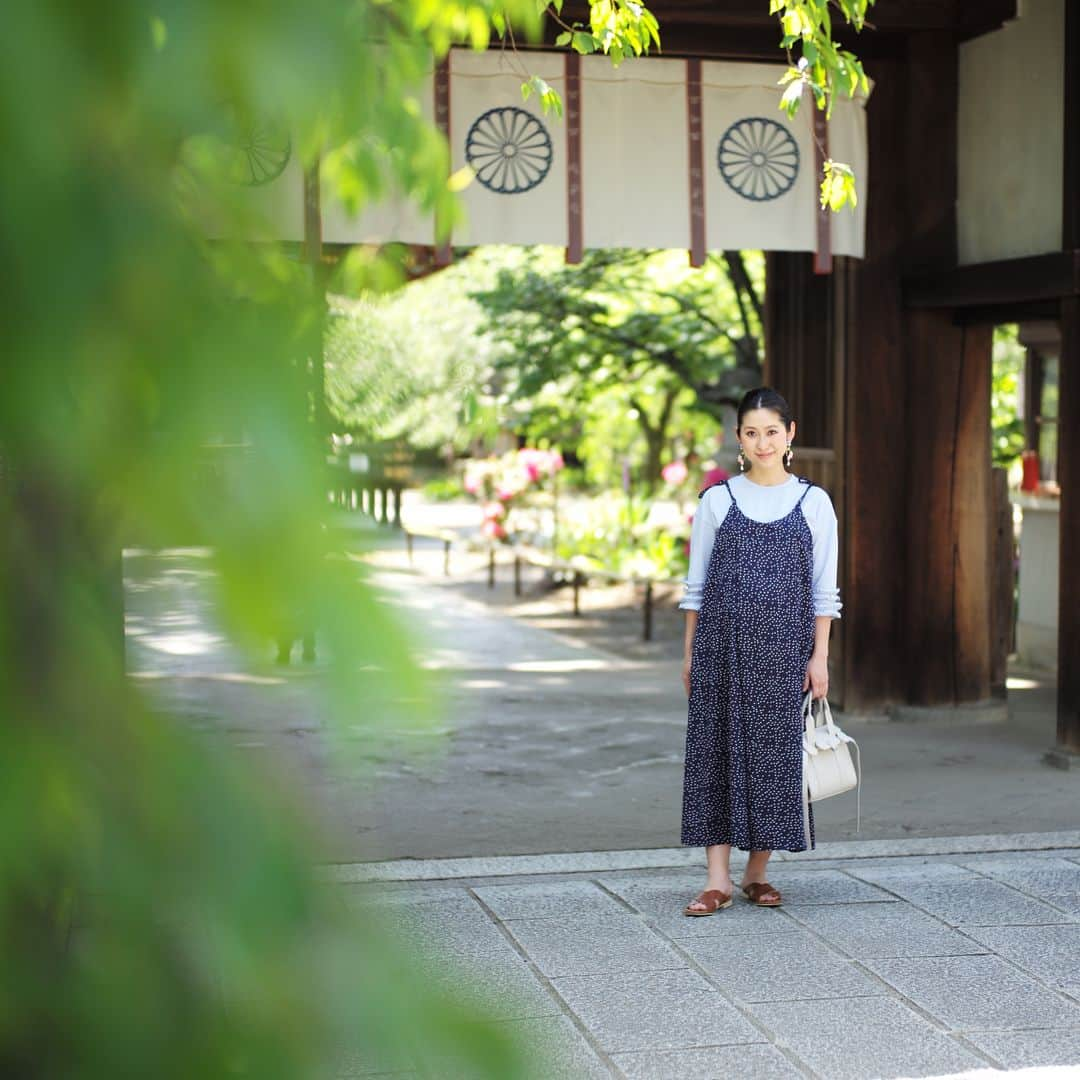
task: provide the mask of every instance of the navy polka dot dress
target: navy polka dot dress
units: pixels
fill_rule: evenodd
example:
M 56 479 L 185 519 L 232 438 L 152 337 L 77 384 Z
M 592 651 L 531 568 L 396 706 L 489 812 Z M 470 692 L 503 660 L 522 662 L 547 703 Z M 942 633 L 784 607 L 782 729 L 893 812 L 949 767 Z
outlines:
M 716 533 L 703 591 L 692 649 L 682 817 L 682 844 L 696 846 L 730 844 L 744 850 L 805 850 L 814 846 L 813 811 L 804 813 L 802 778 L 801 709 L 803 679 L 813 649 L 815 621 L 812 595 L 813 539 L 800 505 L 813 484 L 800 477 L 807 488 L 789 514 L 777 521 L 759 522 L 742 514 L 728 485 L 731 504 Z

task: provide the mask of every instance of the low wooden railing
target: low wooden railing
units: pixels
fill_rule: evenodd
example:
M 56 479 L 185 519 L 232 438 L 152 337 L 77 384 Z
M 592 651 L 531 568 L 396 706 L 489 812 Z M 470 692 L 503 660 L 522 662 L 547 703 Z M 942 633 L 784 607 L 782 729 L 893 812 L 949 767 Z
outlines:
M 562 576 L 563 580 L 572 587 L 573 615 L 581 616 L 580 592 L 591 580 L 642 586 L 642 640 L 651 642 L 653 628 L 654 588 L 659 585 L 681 585 L 684 579 L 663 575 L 626 575 L 595 569 L 570 560 L 560 560 L 529 547 L 486 542 L 480 545 L 470 545 L 472 550 L 487 550 L 487 583 L 489 588 L 495 588 L 497 576 L 498 553 L 510 553 L 514 596 L 523 595 L 522 570 L 526 565 L 541 568 L 556 577 Z M 461 540 L 452 530 L 417 530 L 404 527 L 408 559 L 411 565 L 414 554 L 414 538 L 435 539 L 443 545 L 443 574 L 450 576 L 450 556 L 453 546 Z

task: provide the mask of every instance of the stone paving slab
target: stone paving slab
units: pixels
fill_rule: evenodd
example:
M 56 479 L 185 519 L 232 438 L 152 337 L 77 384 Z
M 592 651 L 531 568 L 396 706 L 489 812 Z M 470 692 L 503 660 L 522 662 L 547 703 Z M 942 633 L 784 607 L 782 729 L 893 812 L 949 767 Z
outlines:
M 893 885 L 903 887 L 913 884 L 980 881 L 980 874 L 975 870 L 947 859 L 934 861 L 909 859 L 884 862 L 865 863 L 861 860 L 847 863 L 847 872 L 855 877 L 893 891 Z
M 859 959 L 889 957 L 933 956 L 987 952 L 986 947 L 905 903 L 898 901 L 890 904 L 842 904 L 823 906 L 806 906 L 794 910 L 794 917 L 807 928 L 820 935 L 845 954 Z
M 623 982 L 625 974 L 685 967 L 685 962 L 636 915 L 625 913 L 599 916 L 570 916 L 558 919 L 514 920 L 507 923 L 507 928 L 542 973 L 549 977 L 577 975 L 618 974 Z
M 516 1021 L 507 1021 L 484 1026 L 514 1038 L 524 1052 L 527 1064 L 524 1073 L 515 1073 L 514 1080 L 610 1080 L 612 1072 L 566 1015 L 559 1015 Z M 446 1080 L 474 1080 L 476 1071 L 463 1062 L 444 1057 L 434 1060 L 419 1058 L 426 1070 L 421 1075 Z
M 964 930 L 968 935 L 1031 974 L 1053 986 L 1064 987 L 1080 985 L 1080 922 L 1067 925 L 1053 926 L 974 927 Z
M 604 912 L 625 915 L 627 908 L 592 881 L 571 881 L 526 883 L 518 885 L 502 885 L 477 888 L 475 893 L 501 919 L 519 919 L 544 918 Z
M 1073 921 L 1080 921 L 1080 891 L 1041 894 L 1044 901 L 1064 913 L 1072 917 Z
M 1072 1065 L 1080 1074 L 1080 1029 L 1056 1029 L 1045 1028 L 1037 1030 L 982 1032 L 968 1034 L 966 1038 L 1006 1069 L 1067 1067 Z
M 785 867 L 783 874 L 785 884 L 782 890 L 783 901 L 788 907 L 809 904 L 829 904 L 843 902 L 877 902 L 894 900 L 893 896 L 875 885 L 837 869 L 823 869 L 788 871 Z
M 680 939 L 680 946 L 719 988 L 734 999 L 747 1003 L 876 995 L 882 992 L 880 985 L 857 967 L 854 961 L 839 956 L 806 931 L 765 937 L 747 936 L 727 938 Z
M 601 1047 L 608 1052 L 627 1052 L 641 1050 L 687 1049 L 695 1047 L 768 1042 L 768 1037 L 721 997 L 718 990 L 699 974 L 689 969 L 641 973 L 632 979 L 614 979 L 606 975 L 553 979 L 552 986 L 593 1034 Z
M 986 1066 L 987 1062 L 959 1044 L 898 1000 L 885 996 L 833 1000 L 758 1004 L 750 1007 L 753 1016 L 775 1034 L 776 1044 L 789 1049 L 819 1076 L 832 1080 L 868 1080 L 880 1078 L 940 1076 Z
M 952 926 L 1026 925 L 1070 922 L 1069 915 L 1002 883 L 976 879 L 957 881 L 950 880 L 934 883 L 892 883 L 891 890 L 908 902 Z
M 1005 859 L 999 857 L 964 861 L 964 865 L 981 873 L 1035 895 L 1053 892 L 1063 893 L 1080 891 L 1080 864 L 1070 860 L 1058 858 L 1044 858 L 1016 857 Z
M 1000 957 L 988 955 L 900 958 L 865 961 L 865 965 L 907 998 L 952 1030 L 1026 1028 L 1041 1023 L 1046 1025 L 1080 1026 L 1080 1007 L 1018 971 Z
M 700 1080 L 727 1080 L 736 1076 L 742 1080 L 803 1080 L 805 1074 L 794 1066 L 782 1053 L 772 1046 L 764 1044 L 736 1045 L 669 1051 L 654 1051 L 612 1055 L 613 1061 L 627 1080 L 671 1080 L 684 1077 Z
M 497 959 L 453 956 L 437 949 L 411 956 L 411 962 L 423 978 L 434 988 L 442 991 L 476 1015 L 494 1021 L 522 1020 L 562 1014 L 563 1010 L 555 998 L 522 958 L 515 953 Z

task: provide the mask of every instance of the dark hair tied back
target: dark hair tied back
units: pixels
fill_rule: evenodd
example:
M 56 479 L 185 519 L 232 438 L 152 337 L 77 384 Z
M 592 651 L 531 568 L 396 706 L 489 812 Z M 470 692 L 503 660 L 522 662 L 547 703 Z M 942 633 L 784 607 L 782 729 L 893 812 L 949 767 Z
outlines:
M 756 409 L 766 409 L 776 412 L 782 420 L 785 428 L 789 428 L 793 421 L 792 410 L 786 399 L 776 391 L 768 387 L 759 387 L 746 392 L 740 401 L 737 411 L 737 429 L 741 429 L 744 417 L 749 412 Z

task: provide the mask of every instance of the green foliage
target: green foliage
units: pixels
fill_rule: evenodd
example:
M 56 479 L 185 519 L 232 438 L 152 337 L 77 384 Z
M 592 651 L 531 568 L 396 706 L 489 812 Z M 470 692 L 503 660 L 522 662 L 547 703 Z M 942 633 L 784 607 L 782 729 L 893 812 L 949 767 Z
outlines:
M 782 31 L 781 47 L 788 52 L 789 67 L 779 82 L 786 87 L 781 99 L 781 106 L 790 117 L 795 115 L 802 101 L 805 91 L 809 90 L 816 107 L 831 115 L 837 93 L 854 97 L 856 92 L 869 93 L 869 82 L 861 63 L 855 54 L 838 46 L 833 40 L 832 15 L 829 7 L 836 7 L 857 33 L 864 28 L 867 12 L 875 0 L 770 0 L 770 13 L 777 15 Z M 820 197 L 821 206 L 837 212 L 845 205 L 855 206 L 857 197 L 854 173 L 849 165 L 827 159 L 824 166 Z M 798 44 L 802 55 L 796 61 L 792 56 L 791 50 Z
M 123 670 L 118 554 L 124 545 L 185 543 L 194 535 L 210 547 L 221 617 L 233 639 L 258 653 L 299 607 L 317 624 L 330 665 L 326 712 L 353 727 L 424 725 L 435 711 L 402 629 L 351 564 L 329 551 L 319 487 L 324 454 L 318 365 L 324 309 L 317 275 L 284 248 L 236 181 L 239 133 L 253 122 L 273 116 L 305 168 L 325 149 L 325 180 L 356 206 L 392 187 L 449 223 L 458 211 L 446 181 L 447 145 L 418 110 L 413 87 L 453 41 L 485 45 L 495 4 L 407 0 L 359 3 L 213 0 L 147 5 L 135 0 L 92 8 L 44 0 L 10 9 L 0 47 L 0 127 L 11 163 L 0 178 L 0 243 L 7 257 L 0 388 L 0 685 L 4 686 L 0 874 L 0 1073 L 54 1077 L 299 1077 L 333 1075 L 341 1057 L 396 1061 L 420 1049 L 422 1074 L 439 1075 L 440 1059 L 473 1076 L 515 1077 L 523 1063 L 504 1036 L 480 1030 L 462 1008 L 410 975 L 373 916 L 355 919 L 315 877 L 318 843 L 304 807 L 149 703 Z M 211 491 L 204 466 L 210 442 L 241 447 Z M 539 27 L 533 0 L 499 1 L 525 30 Z M 386 266 L 362 259 L 353 267 L 361 280 L 381 284 Z
M 821 204 L 836 212 L 845 205 L 857 206 L 857 195 L 854 172 L 848 166 L 827 159 L 823 167 L 824 171 L 820 189 Z
M 714 255 L 700 271 L 687 267 L 683 252 L 589 252 L 581 265 L 565 265 L 559 254 L 537 249 L 526 261 L 499 270 L 494 287 L 472 293 L 488 314 L 485 332 L 502 346 L 495 359 L 495 371 L 509 405 L 517 407 L 519 422 L 510 425 L 582 450 L 595 477 L 601 461 L 629 452 L 642 462 L 645 485 L 656 484 L 672 433 L 694 423 L 688 417 L 697 412 L 717 422 L 745 390 L 760 382 L 762 259 L 758 253 Z
M 1024 448 L 1025 436 L 1021 404 L 1022 382 L 1024 373 L 1025 349 L 1017 340 L 1018 328 L 1015 324 L 997 325 L 994 330 L 991 408 L 992 444 L 992 457 L 994 466 L 1008 468 L 1017 459 Z
M 490 380 L 499 346 L 484 330 L 484 313 L 469 294 L 473 289 L 489 287 L 499 267 L 521 259 L 521 254 L 493 249 L 479 249 L 448 268 L 387 295 L 364 294 L 360 299 L 332 297 L 332 318 L 326 342 L 327 401 L 334 423 L 370 443 L 398 439 L 417 449 L 452 447 L 464 451 L 474 438 L 494 437 L 500 425 L 495 392 Z
M 550 16 L 562 29 L 556 39 L 556 46 L 569 46 L 579 53 L 585 55 L 597 52 L 608 53 L 616 67 L 627 57 L 647 54 L 653 46 L 660 50 L 659 25 L 654 15 L 643 5 L 630 0 L 590 0 L 588 25 L 577 21 L 568 24 L 562 18 L 562 2 L 548 3 L 538 0 L 538 6 Z
M 426 500 L 438 502 L 459 500 L 468 497 L 459 477 L 455 475 L 449 475 L 434 478 L 426 482 L 420 489 L 420 493 Z

